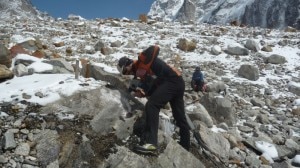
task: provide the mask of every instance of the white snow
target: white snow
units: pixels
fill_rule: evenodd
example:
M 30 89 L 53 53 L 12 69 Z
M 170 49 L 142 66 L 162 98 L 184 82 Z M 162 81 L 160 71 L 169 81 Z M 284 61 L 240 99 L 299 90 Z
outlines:
M 263 153 L 264 156 L 267 156 L 271 157 L 272 159 L 277 158 L 278 158 L 278 152 L 276 148 L 273 144 L 263 141 L 257 141 L 256 140 L 255 145 L 258 149 L 259 151 Z M 267 159 L 269 157 L 265 158 Z

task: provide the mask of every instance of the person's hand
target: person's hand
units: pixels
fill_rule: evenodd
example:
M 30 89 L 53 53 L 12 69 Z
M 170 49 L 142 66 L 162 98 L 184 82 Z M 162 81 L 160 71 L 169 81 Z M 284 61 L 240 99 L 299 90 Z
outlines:
M 145 93 L 144 93 L 143 89 L 137 88 L 136 91 L 132 92 L 132 95 L 135 97 L 139 97 L 140 98 L 145 97 Z

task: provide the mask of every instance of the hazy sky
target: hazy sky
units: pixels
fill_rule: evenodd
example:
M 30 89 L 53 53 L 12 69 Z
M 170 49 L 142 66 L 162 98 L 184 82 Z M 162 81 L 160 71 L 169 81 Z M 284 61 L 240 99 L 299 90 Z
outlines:
M 38 9 L 43 12 L 47 12 L 50 15 L 56 18 L 58 17 L 65 18 L 70 14 L 80 15 L 84 18 L 88 19 L 101 18 L 107 18 L 111 17 L 116 18 L 121 18 L 125 17 L 129 19 L 138 19 L 140 14 L 146 14 L 149 12 L 151 5 L 155 0 L 31 0 L 32 4 Z

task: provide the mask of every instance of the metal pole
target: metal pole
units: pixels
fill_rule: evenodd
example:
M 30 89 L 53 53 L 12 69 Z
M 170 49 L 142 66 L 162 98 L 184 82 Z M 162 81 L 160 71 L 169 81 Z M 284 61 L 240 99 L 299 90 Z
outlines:
M 76 59 L 75 73 L 75 79 L 78 79 L 79 77 L 79 61 L 80 60 Z

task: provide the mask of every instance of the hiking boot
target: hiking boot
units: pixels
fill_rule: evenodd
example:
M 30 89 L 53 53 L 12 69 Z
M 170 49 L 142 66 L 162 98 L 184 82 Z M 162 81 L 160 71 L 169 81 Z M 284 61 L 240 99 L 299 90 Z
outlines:
M 149 154 L 156 155 L 157 150 L 156 146 L 155 146 L 152 144 L 145 144 L 142 146 L 139 145 L 135 146 L 134 150 L 137 152 L 144 154 Z

